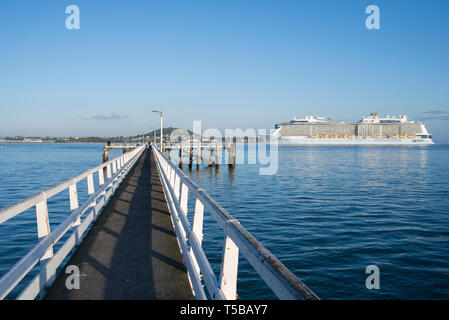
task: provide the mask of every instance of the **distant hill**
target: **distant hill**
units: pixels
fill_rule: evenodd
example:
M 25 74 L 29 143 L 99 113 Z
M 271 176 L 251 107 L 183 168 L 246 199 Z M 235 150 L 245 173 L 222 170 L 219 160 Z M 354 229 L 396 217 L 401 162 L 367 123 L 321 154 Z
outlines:
M 193 135 L 193 132 L 189 130 L 181 128 L 167 127 L 169 128 L 163 128 L 163 135 L 165 136 L 167 136 L 171 135 L 173 131 L 179 129 L 184 131 L 190 135 Z M 156 135 L 159 136 L 160 136 L 160 129 L 156 129 L 152 131 L 144 134 L 147 136 L 153 137 L 154 136 L 154 132 L 156 131 Z M 140 134 L 139 136 L 141 136 Z
M 29 137 L 21 136 L 7 137 L 0 139 L 0 142 L 13 142 L 30 142 L 53 143 L 77 143 L 88 142 L 101 143 L 110 142 L 114 143 L 129 142 L 138 142 L 142 141 L 142 134 L 126 137 L 124 136 L 100 137 L 96 136 L 82 137 Z M 163 129 L 164 141 L 171 135 L 174 130 L 183 130 L 180 132 L 184 132 L 189 135 L 193 135 L 192 131 L 185 129 L 170 127 Z M 155 131 L 158 139 L 160 138 L 160 129 L 156 129 L 148 133 L 143 134 L 148 138 L 153 139 Z

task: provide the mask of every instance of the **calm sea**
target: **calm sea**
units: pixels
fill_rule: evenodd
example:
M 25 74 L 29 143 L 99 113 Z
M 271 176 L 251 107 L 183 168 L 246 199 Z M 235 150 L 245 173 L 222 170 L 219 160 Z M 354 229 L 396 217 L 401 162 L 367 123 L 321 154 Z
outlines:
M 100 164 L 102 159 L 102 144 L 45 144 L 21 143 L 17 144 L 1 143 L 0 154 L 0 208 L 3 208 L 62 182 Z M 37 233 L 35 209 L 32 208 L 0 225 L 0 277 L 6 272 L 37 244 Z M 69 215 L 68 190 L 49 199 L 48 204 L 50 227 L 52 231 Z M 25 278 L 7 298 L 12 298 L 19 293 L 25 286 L 27 281 L 31 280 L 38 271 L 39 266 L 37 264 Z M 80 204 L 87 199 L 87 185 L 80 183 L 78 187 L 78 193 Z M 110 159 L 120 154 L 118 150 L 112 150 L 109 155 Z M 60 240 L 55 248 L 56 250 L 68 236 L 68 234 Z M 96 180 L 95 187 L 99 186 Z
M 278 170 L 275 175 L 259 176 L 259 165 L 240 164 L 232 173 L 226 165 L 216 169 L 206 167 L 190 170 L 185 166 L 184 171 L 211 195 L 298 277 L 306 283 L 321 299 L 448 299 L 449 293 L 449 145 L 435 145 L 427 147 L 356 147 L 279 147 Z M 101 144 L 4 144 L 4 149 L 0 149 L 0 209 L 19 200 L 65 180 L 101 162 Z M 0 226 L 0 276 L 4 273 L 37 242 L 34 211 L 28 211 Z M 238 295 L 240 299 L 270 299 L 275 297 L 242 256 L 239 263 Z M 223 235 L 210 216 L 206 215 L 203 246 L 216 273 L 219 274 Z M 52 228 L 67 216 L 68 206 L 65 194 L 49 203 Z M 365 272 L 368 265 L 377 265 L 380 271 L 380 290 L 368 290 L 364 283 L 368 276 Z M 237 152 L 244 153 L 244 147 L 239 145 Z M 79 190 L 81 199 L 85 191 Z M 193 200 L 188 206 L 192 210 Z

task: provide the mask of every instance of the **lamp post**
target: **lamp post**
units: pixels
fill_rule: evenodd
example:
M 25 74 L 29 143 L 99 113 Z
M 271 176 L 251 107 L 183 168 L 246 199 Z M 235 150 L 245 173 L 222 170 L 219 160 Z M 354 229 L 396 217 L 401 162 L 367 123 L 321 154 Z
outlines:
M 161 144 L 160 149 L 162 153 L 163 151 L 163 116 L 162 112 L 157 110 L 153 110 L 152 112 L 158 113 L 160 116 L 160 146 Z

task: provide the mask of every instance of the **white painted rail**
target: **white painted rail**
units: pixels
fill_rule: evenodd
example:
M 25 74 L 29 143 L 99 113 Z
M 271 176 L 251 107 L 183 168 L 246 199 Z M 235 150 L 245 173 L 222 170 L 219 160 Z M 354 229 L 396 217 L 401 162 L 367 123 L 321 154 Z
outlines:
M 0 279 L 0 299 L 4 299 L 30 271 L 39 262 L 40 272 L 28 283 L 23 291 L 18 295 L 16 299 L 34 299 L 44 293 L 46 288 L 54 281 L 57 269 L 74 247 L 79 244 L 85 232 L 91 224 L 99 215 L 124 178 L 144 151 L 144 145 L 104 163 L 60 184 L 1 210 L 0 211 L 0 224 L 35 206 L 39 243 L 32 249 Z M 47 204 L 48 199 L 68 189 L 69 193 L 70 213 L 66 219 L 51 232 L 50 228 Z M 88 192 L 88 198 L 81 206 L 78 201 L 77 183 L 86 180 Z M 67 232 L 71 233 L 56 253 L 52 251 L 54 246 Z M 99 187 L 95 191 L 94 184 L 94 173 L 97 173 Z M 81 223 L 81 216 L 85 217 Z M 104 171 L 107 173 L 105 178 Z
M 203 284 L 207 288 L 210 298 L 232 300 L 236 299 L 239 252 L 240 252 L 276 295 L 280 299 L 319 299 L 316 295 L 260 243 L 246 230 L 224 209 L 217 203 L 202 189 L 191 180 L 153 145 L 152 147 L 156 159 L 157 166 L 177 237 L 180 245 L 183 258 L 196 299 L 207 299 Z M 223 231 L 224 241 L 220 277 L 216 276 L 202 248 L 204 208 L 214 217 L 214 218 Z M 189 192 L 193 194 L 195 201 L 192 225 L 188 219 L 188 207 L 187 203 Z

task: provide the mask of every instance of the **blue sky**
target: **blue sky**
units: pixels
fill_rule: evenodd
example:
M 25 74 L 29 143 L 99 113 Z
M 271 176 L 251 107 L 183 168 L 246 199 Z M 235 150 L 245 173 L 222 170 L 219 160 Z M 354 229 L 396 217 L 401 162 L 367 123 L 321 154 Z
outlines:
M 106 135 L 135 135 L 159 126 L 159 118 L 150 111 L 156 108 L 164 111 L 165 126 L 192 128 L 192 120 L 202 120 L 203 127 L 226 128 L 272 128 L 275 123 L 311 113 L 342 121 L 356 121 L 371 112 L 378 112 L 382 115 L 407 113 L 412 119 L 423 120 L 437 141 L 449 139 L 449 0 L 419 0 L 265 1 L 261 0 L 155 1 L 37 1 L 5 0 L 0 3 L 0 136 L 27 135 L 71 136 Z M 368 30 L 365 26 L 365 8 L 372 3 L 380 8 L 380 30 Z M 65 8 L 73 3 L 80 8 L 80 30 L 67 30 Z

